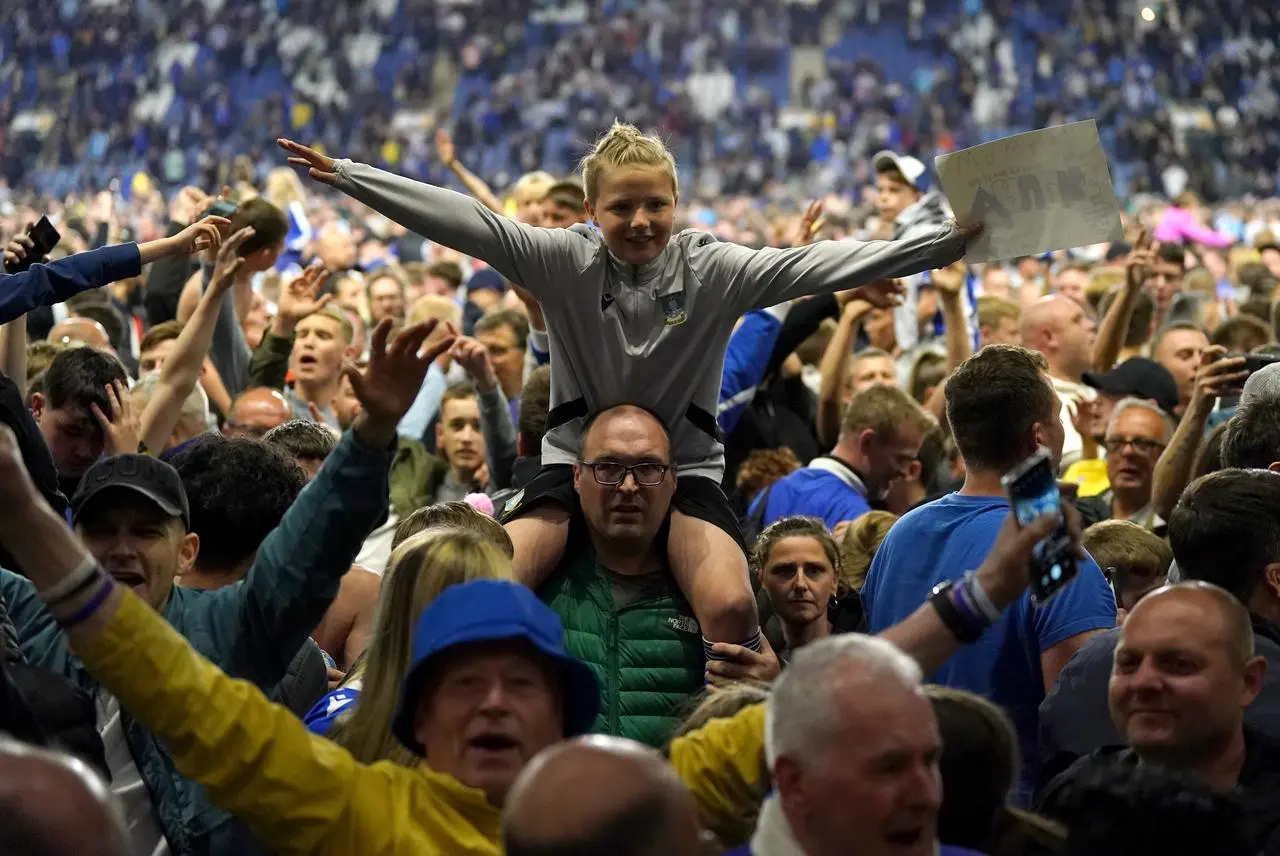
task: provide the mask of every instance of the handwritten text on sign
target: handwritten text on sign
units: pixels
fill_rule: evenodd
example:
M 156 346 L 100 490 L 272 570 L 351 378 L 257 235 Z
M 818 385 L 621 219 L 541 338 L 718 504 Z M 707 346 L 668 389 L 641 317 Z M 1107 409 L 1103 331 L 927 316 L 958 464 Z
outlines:
M 984 223 L 983 236 L 971 245 L 965 259 L 972 262 L 1009 258 L 1122 239 L 1119 209 L 1095 123 L 1089 120 L 1013 136 L 936 158 L 935 165 L 942 187 L 960 223 Z

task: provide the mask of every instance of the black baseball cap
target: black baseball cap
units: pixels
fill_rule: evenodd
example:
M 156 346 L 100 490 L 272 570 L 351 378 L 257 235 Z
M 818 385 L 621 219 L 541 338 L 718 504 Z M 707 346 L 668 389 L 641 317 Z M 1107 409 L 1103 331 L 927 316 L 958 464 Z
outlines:
M 1118 396 L 1130 396 L 1154 401 L 1160 408 L 1172 415 L 1180 400 L 1176 383 L 1171 374 L 1161 364 L 1146 358 L 1134 357 L 1105 372 L 1085 372 L 1082 377 L 1085 384 L 1099 391 Z
M 181 518 L 185 528 L 190 530 L 190 513 L 188 501 L 179 475 L 172 466 L 153 457 L 139 454 L 121 454 L 101 459 L 84 474 L 71 501 L 73 523 L 77 522 L 85 507 L 95 496 L 112 489 L 129 489 L 149 499 L 168 515 Z

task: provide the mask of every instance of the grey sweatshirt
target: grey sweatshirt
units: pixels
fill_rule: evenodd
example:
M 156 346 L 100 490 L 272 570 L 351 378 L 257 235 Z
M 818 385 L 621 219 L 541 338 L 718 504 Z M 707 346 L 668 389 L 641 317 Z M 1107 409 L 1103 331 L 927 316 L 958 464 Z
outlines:
M 235 289 L 233 285 L 223 296 L 219 305 L 209 355 L 230 397 L 234 399 L 248 387 L 249 368 L 252 352 L 244 336 L 235 307 Z M 202 264 L 202 295 L 211 283 L 214 266 Z
M 963 256 L 964 237 L 950 224 L 899 242 L 822 242 L 799 248 L 754 250 L 693 231 L 679 232 L 657 258 L 641 267 L 623 263 L 610 253 L 597 229 L 579 225 L 567 230 L 530 227 L 492 212 L 472 198 L 344 159 L 335 165 L 338 189 L 414 232 L 484 262 L 533 293 L 543 307 L 549 333 L 552 371 L 551 412 L 542 450 L 543 465 L 575 463 L 583 421 L 591 413 L 620 404 L 636 404 L 655 412 L 669 426 L 678 473 L 721 480 L 725 464 L 715 422 L 725 350 L 736 320 L 748 310 L 766 308 L 796 297 L 846 290 L 882 277 L 898 277 L 944 266 Z

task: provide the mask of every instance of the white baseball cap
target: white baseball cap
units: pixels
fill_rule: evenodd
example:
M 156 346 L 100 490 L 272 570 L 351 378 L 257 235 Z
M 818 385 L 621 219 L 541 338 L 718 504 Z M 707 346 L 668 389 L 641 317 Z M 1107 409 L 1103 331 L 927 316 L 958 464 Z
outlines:
M 873 165 L 877 172 L 888 166 L 895 168 L 916 191 L 924 191 L 923 180 L 926 176 L 926 168 L 922 162 L 915 157 L 901 155 L 889 150 L 883 150 L 873 156 Z

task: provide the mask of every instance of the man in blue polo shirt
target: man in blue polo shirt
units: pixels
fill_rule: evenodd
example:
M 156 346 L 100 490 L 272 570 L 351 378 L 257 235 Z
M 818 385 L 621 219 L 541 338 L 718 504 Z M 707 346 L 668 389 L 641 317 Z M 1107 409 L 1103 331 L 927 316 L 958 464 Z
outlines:
M 870 501 L 883 498 L 897 479 L 907 475 L 918 454 L 924 438 L 936 425 L 935 420 L 907 394 L 898 388 L 877 385 L 862 391 L 853 398 L 844 416 L 837 444 L 828 455 L 816 458 L 808 465 L 777 481 L 755 499 L 749 512 L 752 517 L 759 515 L 763 527 L 785 516 L 800 515 L 820 518 L 832 529 L 840 522 L 853 520 L 871 510 Z
M 1064 439 L 1059 400 L 1045 373 L 1045 362 L 1039 354 L 1013 346 L 991 345 L 965 361 L 948 380 L 946 391 L 947 416 L 958 448 L 968 467 L 963 489 L 909 512 L 893 526 L 874 557 L 862 595 L 872 634 L 880 632 L 915 611 L 938 584 L 958 580 L 978 566 L 990 550 L 1010 509 L 1000 477 L 1042 446 L 1050 448 L 1056 467 Z M 1038 768 L 1038 708 L 1065 663 L 1091 636 L 1115 625 L 1116 609 L 1112 593 L 1096 563 L 1086 556 L 1079 563 L 1079 576 L 1046 605 L 1034 608 L 1025 592 L 977 643 L 964 648 L 930 677 L 933 682 L 975 692 L 1001 705 L 1014 720 L 1024 761 L 1019 797 L 1026 802 Z

